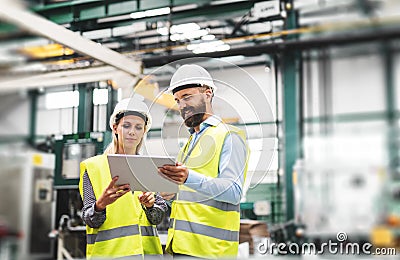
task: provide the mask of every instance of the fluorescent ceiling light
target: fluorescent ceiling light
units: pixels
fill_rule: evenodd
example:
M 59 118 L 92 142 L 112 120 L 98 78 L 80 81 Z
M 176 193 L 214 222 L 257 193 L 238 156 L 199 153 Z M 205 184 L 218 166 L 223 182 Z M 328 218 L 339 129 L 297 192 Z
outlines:
M 135 32 L 135 29 L 133 25 L 128 25 L 130 26 L 126 26 L 114 27 L 112 30 L 112 35 L 115 36 L 120 36 L 130 34 Z
M 26 60 L 27 59 L 21 56 L 17 56 L 17 55 L 13 53 L 9 53 L 9 51 L 6 51 L 0 50 L 0 65 L 3 64 L 19 62 L 22 62 Z
M 195 23 L 190 23 L 186 24 L 176 25 L 176 27 L 174 27 L 175 25 L 171 27 L 171 35 L 170 39 L 173 41 L 176 41 L 188 39 L 193 39 L 202 37 L 208 34 L 208 29 L 200 29 L 199 25 Z M 167 29 L 164 27 L 165 28 L 160 28 L 156 30 L 162 35 L 168 35 Z
M 190 50 L 191 51 L 197 48 L 198 46 L 198 44 L 191 44 L 187 45 L 187 50 Z
M 47 71 L 47 67 L 44 65 L 40 63 L 34 63 L 32 64 L 28 64 L 14 67 L 10 69 L 10 72 L 18 72 L 16 73 L 23 72 L 43 72 Z M 15 60 L 16 59 L 12 60 L 15 61 Z
M 187 39 L 190 39 L 199 38 L 208 34 L 208 30 L 202 29 L 203 30 L 189 31 L 187 32 L 182 35 Z
M 146 15 L 144 11 L 140 11 L 140 12 L 131 13 L 130 16 L 130 18 L 134 19 L 138 19 L 146 17 Z
M 177 6 L 172 7 L 172 12 L 176 12 L 188 10 L 194 9 L 198 7 L 198 5 L 196 4 L 189 4 L 185 5 Z
M 181 34 L 173 34 L 173 36 L 172 34 L 170 38 L 171 40 L 172 41 L 180 41 L 185 39 L 185 37 Z
M 147 17 L 156 16 L 170 14 L 170 8 L 168 7 L 163 7 L 165 8 L 160 8 L 156 9 L 148 10 L 145 11 L 145 14 Z
M 226 44 L 222 45 L 216 47 L 216 51 L 226 51 L 230 49 L 230 45 Z
M 82 35 L 83 36 L 89 39 L 95 39 L 106 38 L 110 38 L 111 36 L 111 29 L 101 29 L 99 30 L 98 30 L 83 32 Z
M 192 31 L 200 30 L 200 26 L 198 24 L 194 23 L 184 23 L 186 24 L 173 25 L 171 28 L 171 33 L 186 33 Z
M 50 44 L 53 42 L 49 40 L 44 38 L 38 38 L 33 40 L 23 41 L 22 43 L 24 47 L 31 46 L 38 46 Z M 18 47 L 21 47 L 21 43 L 16 43 L 17 48 Z
M 154 9 L 143 11 L 136 12 L 129 14 L 130 18 L 134 19 L 138 19 L 146 17 L 150 17 L 163 15 L 170 14 L 171 10 L 169 7 L 166 7 L 162 8 Z
M 244 60 L 245 58 L 245 56 L 241 55 L 235 55 L 237 56 L 233 56 L 221 57 L 220 60 L 227 62 L 232 63 Z M 250 147 L 250 142 L 249 145 Z
M 212 1 L 211 0 L 210 5 L 219 5 L 224 4 L 238 2 L 242 2 L 246 0 L 221 0 L 219 1 Z
M 99 81 L 99 87 L 104 88 L 106 88 L 108 85 L 109 84 L 105 81 Z
M 131 13 L 132 14 L 127 14 L 123 15 L 108 17 L 97 19 L 98 24 L 99 23 L 105 23 L 118 21 L 122 20 L 133 19 L 138 19 L 142 18 L 155 16 L 168 14 L 171 13 L 171 8 L 167 7 L 162 7 L 164 8 L 160 8 L 143 11 Z
M 137 21 L 139 22 L 135 22 L 130 25 L 126 26 L 114 27 L 112 30 L 112 35 L 115 36 L 121 36 L 134 34 L 140 32 L 146 31 L 146 22 L 144 21 Z M 135 35 L 138 36 L 140 35 Z
M 108 48 L 111 49 L 116 49 L 121 47 L 120 43 L 118 42 L 109 42 L 111 43 L 106 43 L 102 44 L 103 46 Z
M 169 38 L 167 37 L 161 37 L 166 39 L 160 39 L 160 36 L 155 36 L 157 37 L 152 37 L 144 38 L 140 39 L 139 42 L 141 44 L 152 44 L 157 43 L 161 40 L 166 40 Z
M 162 28 L 157 28 L 157 32 L 160 34 L 166 36 L 164 35 L 168 35 L 168 29 L 165 27 L 160 27 Z
M 205 42 L 204 42 L 197 44 L 191 44 L 187 46 L 187 49 L 192 51 L 193 53 L 197 54 L 202 53 L 206 53 L 220 51 L 226 51 L 230 49 L 230 46 L 222 41 L 220 40 L 217 41 Z
M 198 54 L 210 52 L 210 51 L 205 50 L 207 49 L 202 49 L 199 48 L 195 49 L 192 51 L 194 54 Z
M 180 33 L 180 34 L 192 31 L 195 31 L 200 29 L 200 27 L 198 24 L 194 23 L 184 23 L 186 24 L 172 25 L 170 29 L 171 34 L 175 34 Z M 160 27 L 162 28 L 157 28 L 157 32 L 162 35 L 168 35 L 168 29 L 165 27 Z
M 100 23 L 112 22 L 121 20 L 125 20 L 130 19 L 130 15 L 122 15 L 118 16 L 108 17 L 98 19 L 97 22 Z
M 200 38 L 205 41 L 210 41 L 215 39 L 215 35 L 211 34 L 207 35 L 205 35 Z

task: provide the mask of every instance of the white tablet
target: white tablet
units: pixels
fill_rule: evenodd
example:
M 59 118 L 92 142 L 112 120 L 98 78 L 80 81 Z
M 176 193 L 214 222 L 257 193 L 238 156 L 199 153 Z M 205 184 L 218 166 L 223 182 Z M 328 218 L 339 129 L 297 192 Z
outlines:
M 129 183 L 132 191 L 145 191 L 160 192 L 177 193 L 179 185 L 165 178 L 158 172 L 158 168 L 166 164 L 175 165 L 175 161 L 173 157 L 159 156 L 126 155 L 124 154 L 109 154 L 107 157 L 112 178 L 116 176 L 120 176 L 116 184 L 119 185 Z

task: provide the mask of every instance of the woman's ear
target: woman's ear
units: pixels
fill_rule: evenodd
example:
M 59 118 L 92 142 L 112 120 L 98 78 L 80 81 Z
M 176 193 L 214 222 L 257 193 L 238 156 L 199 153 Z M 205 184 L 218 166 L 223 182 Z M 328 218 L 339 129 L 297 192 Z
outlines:
M 113 127 L 113 132 L 116 133 L 117 133 L 117 129 L 118 125 L 116 124 L 114 124 Z

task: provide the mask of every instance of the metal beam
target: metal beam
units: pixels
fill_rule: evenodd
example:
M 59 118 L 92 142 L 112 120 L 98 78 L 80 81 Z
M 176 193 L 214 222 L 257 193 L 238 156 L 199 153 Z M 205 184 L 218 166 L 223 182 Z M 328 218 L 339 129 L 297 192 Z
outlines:
M 0 82 L 0 93 L 5 93 L 14 92 L 18 90 L 24 90 L 33 89 L 41 87 L 50 87 L 74 84 L 92 82 L 107 80 L 112 80 L 116 82 L 118 88 L 133 87 L 135 79 L 134 77 L 122 71 L 116 69 L 110 66 L 100 66 L 102 67 L 97 67 L 82 69 L 61 71 L 55 72 L 42 73 L 35 75 L 20 76 L 16 79 L 14 75 L 9 78 L 1 77 Z M 132 80 L 132 84 L 124 83 Z M 128 79 L 122 82 L 121 79 L 126 79 Z
M 133 61 L 117 52 L 111 50 L 81 36 L 65 28 L 28 11 L 22 6 L 10 0 L 2 0 L 5 2 L 0 9 L 0 19 L 5 20 L 5 21 L 16 25 L 33 33 L 53 40 L 85 55 L 87 55 L 112 66 L 132 75 L 136 76 L 140 74 L 140 63 Z

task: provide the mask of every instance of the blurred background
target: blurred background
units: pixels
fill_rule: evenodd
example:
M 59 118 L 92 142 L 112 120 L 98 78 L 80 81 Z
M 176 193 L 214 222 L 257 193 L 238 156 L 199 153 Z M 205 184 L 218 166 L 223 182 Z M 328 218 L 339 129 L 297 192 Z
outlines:
M 223 120 L 246 130 L 250 149 L 249 172 L 241 205 L 241 258 L 257 257 L 260 240 L 286 244 L 312 242 L 318 246 L 329 240 L 336 241 L 338 232 L 347 233 L 346 241 L 360 245 L 371 243 L 374 248 L 400 249 L 400 134 L 399 130 L 400 72 L 400 0 L 196 0 L 0 0 L 0 259 L 85 259 L 85 227 L 80 217 L 82 204 L 78 190 L 79 162 L 102 152 L 111 139 L 108 119 L 118 100 L 136 94 L 144 97 L 153 117 L 153 125 L 148 135 L 143 153 L 175 156 L 188 137 L 172 96 L 164 93 L 174 72 L 182 64 L 195 63 L 206 68 L 217 82 L 218 90 L 213 104 L 214 110 Z M 168 225 L 168 217 L 158 228 L 164 244 Z M 283 257 L 274 252 L 267 257 Z

